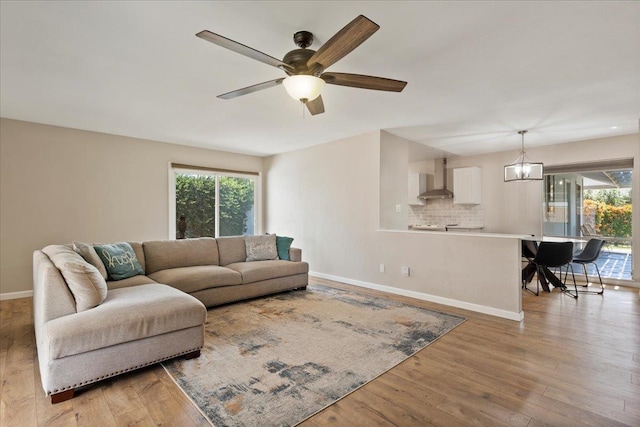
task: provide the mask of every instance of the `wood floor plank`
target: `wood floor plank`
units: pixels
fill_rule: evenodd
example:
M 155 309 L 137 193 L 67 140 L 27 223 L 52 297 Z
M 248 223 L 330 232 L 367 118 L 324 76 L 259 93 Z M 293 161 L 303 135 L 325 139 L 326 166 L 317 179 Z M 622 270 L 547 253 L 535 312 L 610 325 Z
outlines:
M 85 391 L 71 400 L 72 407 L 76 415 L 76 422 L 79 427 L 103 427 L 117 426 L 116 421 L 111 412 L 103 393 L 102 388 L 96 387 Z
M 151 415 L 143 403 L 131 382 L 135 380 L 137 376 L 130 373 L 113 379 L 111 387 L 104 388 L 104 393 L 106 401 L 115 420 L 117 425 L 155 425 Z
M 360 292 L 467 317 L 466 322 L 388 372 L 302 423 L 302 427 L 331 425 L 364 427 L 373 425 L 418 426 L 523 425 L 530 427 L 581 425 L 595 427 L 640 426 L 640 303 L 637 289 L 606 289 L 604 296 L 582 296 L 577 301 L 557 292 L 543 293 L 538 297 L 523 293 L 524 322 L 516 322 L 423 301 L 314 278 L 312 282 Z M 35 351 L 31 298 L 0 301 L 0 426 L 90 426 L 153 425 L 208 426 L 209 422 L 159 365 L 116 377 L 81 389 L 72 400 L 53 405 L 42 390 Z
M 349 416 L 349 421 L 356 426 L 379 426 L 383 427 L 395 425 L 377 408 L 372 408 L 367 401 L 364 400 L 363 397 L 356 393 L 352 393 L 352 394 L 334 404 L 339 411 L 348 412 Z
M 155 366 L 148 368 L 153 370 L 157 377 L 171 396 L 172 407 L 174 411 L 181 411 L 181 417 L 183 412 L 192 422 L 194 426 L 210 426 L 211 424 L 195 405 L 175 383 L 160 364 Z
M 33 329 L 31 319 L 31 310 L 28 299 L 23 299 L 5 308 L 2 315 L 3 329 L 8 330 L 9 334 L 3 342 L 2 357 L 0 379 L 2 386 L 0 390 L 0 425 L 6 420 L 6 425 L 28 426 L 37 424 L 33 368 L 34 346 Z
M 358 395 L 366 405 L 374 410 L 378 411 L 385 416 L 385 419 L 393 425 L 399 426 L 410 425 L 423 425 L 427 426 L 431 424 L 429 420 L 414 411 L 406 411 L 396 400 L 384 395 L 380 393 L 380 389 L 377 385 L 372 384 L 363 387 L 359 390 Z
M 306 427 L 321 427 L 328 426 L 351 427 L 356 427 L 357 425 L 344 415 L 342 414 L 340 406 L 336 405 L 331 405 L 331 406 L 301 423 Z
M 607 418 L 631 425 L 635 425 L 640 426 L 640 418 L 632 414 L 624 412 L 625 401 L 597 394 L 587 393 L 577 388 L 571 390 L 561 389 L 551 385 L 544 393 L 545 396 L 557 401 L 560 401 L 573 406 L 602 416 Z
M 425 426 L 432 425 L 465 426 L 469 424 L 437 408 L 437 406 L 445 402 L 447 398 L 443 395 L 421 388 L 413 387 L 410 389 L 405 388 L 401 389 L 397 387 L 397 377 L 390 373 L 381 376 L 378 380 L 371 383 L 367 392 L 371 394 L 377 394 L 379 398 L 384 399 L 388 404 L 396 407 L 407 414 L 412 414 L 418 422 L 409 424 L 404 423 L 398 425 L 418 425 Z
M 460 416 L 466 416 L 465 420 L 475 423 L 479 422 L 484 425 L 496 425 L 503 424 L 515 426 L 526 426 L 531 418 L 514 411 L 505 404 L 504 399 L 498 399 L 493 395 L 491 390 L 464 377 L 453 377 L 437 366 L 432 365 L 418 370 L 411 370 L 411 376 L 424 382 L 433 390 L 446 395 L 448 399 L 444 403 L 437 406 L 440 410 L 446 407 L 454 411 Z M 475 418 L 468 418 L 471 413 L 475 414 Z M 452 402 L 459 402 L 453 406 Z
M 429 351 L 429 355 L 432 359 L 444 364 L 448 362 L 455 367 L 471 367 L 475 370 L 468 378 L 476 378 L 479 374 L 492 376 L 494 378 L 500 378 L 502 384 L 512 385 L 532 391 L 541 394 L 546 390 L 547 384 L 540 381 L 538 377 L 532 375 L 528 372 L 523 372 L 519 370 L 514 373 L 515 369 L 511 369 L 507 370 L 504 363 L 498 360 L 486 359 L 481 359 L 474 357 L 468 357 L 468 353 L 466 353 L 467 357 L 463 357 L 458 353 L 451 349 L 441 349 L 435 347 Z
M 146 369 L 143 375 L 136 376 L 132 384 L 141 400 L 144 405 L 153 419 L 156 425 L 177 425 L 185 427 L 198 425 L 185 410 L 181 410 L 181 404 L 176 404 L 175 400 L 165 385 L 158 377 L 155 370 L 150 369 Z

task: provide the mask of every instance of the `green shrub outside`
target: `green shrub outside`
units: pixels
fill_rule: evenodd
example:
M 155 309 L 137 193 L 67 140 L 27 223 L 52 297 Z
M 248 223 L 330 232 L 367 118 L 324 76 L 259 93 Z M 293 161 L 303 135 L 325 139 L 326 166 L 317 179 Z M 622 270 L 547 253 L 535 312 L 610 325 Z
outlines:
M 599 201 L 584 199 L 583 204 L 584 212 L 585 216 L 590 216 L 595 210 L 595 229 L 596 233 L 606 236 L 615 237 L 623 237 L 627 238 L 631 237 L 632 230 L 631 226 L 632 220 L 632 205 L 628 204 L 617 206 L 612 205 Z
M 215 223 L 214 216 L 216 199 L 215 188 L 215 177 L 207 175 L 176 174 L 176 221 L 184 214 L 188 226 L 185 234 L 186 238 L 203 237 L 215 237 Z M 220 201 L 219 214 L 220 236 L 242 235 L 247 228 L 248 213 L 253 206 L 253 182 L 249 179 L 221 176 L 219 180 Z

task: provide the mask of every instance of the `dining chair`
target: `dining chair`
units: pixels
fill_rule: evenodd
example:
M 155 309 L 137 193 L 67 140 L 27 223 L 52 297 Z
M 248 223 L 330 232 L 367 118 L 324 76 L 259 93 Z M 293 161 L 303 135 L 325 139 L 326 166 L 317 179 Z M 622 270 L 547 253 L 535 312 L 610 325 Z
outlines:
M 611 251 L 609 247 L 611 242 L 611 238 L 608 238 L 602 235 L 597 233 L 592 225 L 588 224 L 581 225 L 581 233 L 583 237 L 592 238 L 596 238 L 604 241 L 603 245 L 603 249 L 606 249 L 610 253 Z
M 538 247 L 535 258 L 530 262 L 535 266 L 537 275 L 536 288 L 536 293 L 525 285 L 524 288 L 535 295 L 539 295 L 540 282 L 543 277 L 546 282 L 560 288 L 562 292 L 577 299 L 578 295 L 574 272 L 571 263 L 573 259 L 573 242 L 541 242 Z M 567 289 L 566 282 L 570 269 L 573 279 L 574 291 Z M 560 268 L 559 278 L 549 268 Z M 564 280 L 562 280 L 562 271 L 566 266 L 566 272 L 564 276 Z
M 601 288 L 600 291 L 578 291 L 582 293 L 590 293 L 603 295 L 604 287 L 596 260 L 598 259 L 606 242 L 602 239 L 592 238 L 587 243 L 581 252 L 573 257 L 572 262 L 578 264 L 582 265 L 586 281 L 586 284 L 582 287 L 587 287 L 589 282 L 588 278 L 586 264 L 594 264 L 599 279 Z

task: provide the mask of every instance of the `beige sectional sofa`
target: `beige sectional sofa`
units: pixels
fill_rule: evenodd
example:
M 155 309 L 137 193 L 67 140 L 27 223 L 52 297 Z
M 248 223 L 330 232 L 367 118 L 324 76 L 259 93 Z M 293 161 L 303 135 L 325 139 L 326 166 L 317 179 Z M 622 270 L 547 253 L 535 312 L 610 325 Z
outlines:
M 139 242 L 128 242 L 143 273 L 119 280 L 112 280 L 100 263 L 89 257 L 90 263 L 69 245 L 52 245 L 34 252 L 34 321 L 39 364 L 43 388 L 53 403 L 71 398 L 76 388 L 116 375 L 178 356 L 198 357 L 204 341 L 204 326 L 208 307 L 293 289 L 305 289 L 308 283 L 308 264 L 301 261 L 301 249 L 289 248 L 288 259 L 247 260 L 248 241 L 254 237 L 235 236 L 231 237 Z

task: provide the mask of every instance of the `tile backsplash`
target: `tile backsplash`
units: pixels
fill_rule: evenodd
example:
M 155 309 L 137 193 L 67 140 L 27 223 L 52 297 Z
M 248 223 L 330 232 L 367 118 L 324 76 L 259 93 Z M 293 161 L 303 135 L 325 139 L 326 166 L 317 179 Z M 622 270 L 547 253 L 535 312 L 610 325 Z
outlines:
M 484 226 L 484 211 L 482 205 L 469 205 L 453 204 L 453 199 L 432 199 L 427 201 L 426 205 L 409 205 L 408 218 L 408 225 L 421 224 L 457 224 L 465 226 Z

